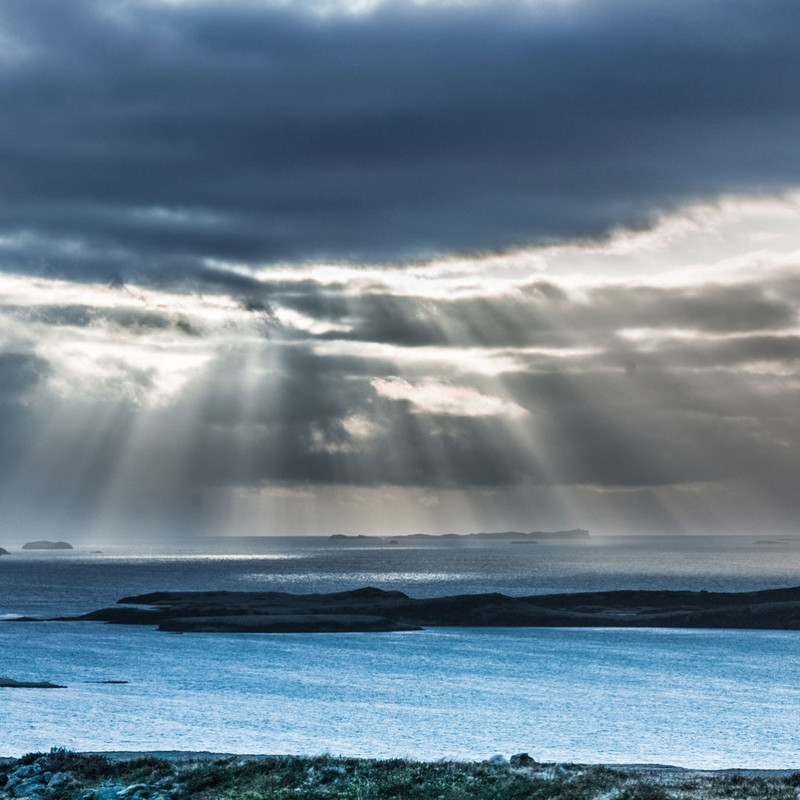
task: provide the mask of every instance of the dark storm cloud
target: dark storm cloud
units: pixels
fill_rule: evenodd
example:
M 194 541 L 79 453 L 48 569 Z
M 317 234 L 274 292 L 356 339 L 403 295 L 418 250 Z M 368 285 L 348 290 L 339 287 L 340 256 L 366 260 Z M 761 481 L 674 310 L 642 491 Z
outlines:
M 35 304 L 35 281 L 25 287 L 27 305 L 0 305 L 0 312 L 24 330 L 35 323 L 39 351 L 53 354 L 49 365 L 42 356 L 7 354 L 0 363 L 0 382 L 7 398 L 5 435 L 13 435 L 16 449 L 0 453 L 7 475 L 49 422 L 59 451 L 92 453 L 82 490 L 62 488 L 59 469 L 40 469 L 34 483 L 56 496 L 91 495 L 108 481 L 125 446 L 135 446 L 135 484 L 160 497 L 150 505 L 182 515 L 197 510 L 185 504 L 192 493 L 269 484 L 428 487 L 509 487 L 524 484 L 646 487 L 733 479 L 755 471 L 775 479 L 800 446 L 794 389 L 800 350 L 796 333 L 798 290 L 794 270 L 779 268 L 739 282 L 674 285 L 616 284 L 568 288 L 541 281 L 506 295 L 450 300 L 349 292 L 346 285 L 321 286 L 311 281 L 265 283 L 230 306 L 237 322 L 192 315 L 205 309 L 198 295 L 178 295 L 177 311 L 166 294 L 147 306 L 135 286 L 101 290 L 105 305 L 53 305 L 51 284 L 45 283 L 47 303 Z M 169 399 L 150 402 L 186 343 L 207 359 Z M 107 348 L 96 362 L 60 363 L 62 339 L 90 334 Z M 338 333 L 310 333 L 279 321 L 286 308 L 301 311 L 314 320 L 353 327 Z M 479 353 L 461 358 L 462 349 L 496 348 L 487 375 Z M 139 360 L 142 346 L 164 356 L 166 366 Z M 59 397 L 65 384 L 79 400 Z M 630 329 L 639 329 L 639 338 L 625 338 Z M 126 439 L 135 424 L 136 442 Z
M 31 353 L 19 352 L 2 352 L 0 356 L 0 402 L 15 401 L 19 400 L 36 387 L 47 374 L 49 365 L 45 360 Z
M 652 366 L 632 378 L 622 370 L 587 370 L 577 373 L 550 372 L 533 375 L 519 374 L 507 377 L 509 393 L 540 421 L 541 447 L 559 482 L 630 486 L 662 485 L 720 480 L 757 473 L 766 481 L 785 470 L 785 455 L 797 452 L 800 440 L 795 430 L 798 419 L 791 405 L 792 387 L 782 379 L 769 379 L 723 370 L 686 373 Z
M 366 358 L 356 360 L 318 356 L 305 345 L 270 349 L 270 370 L 250 375 L 247 393 L 242 388 L 242 360 L 247 354 L 228 353 L 186 390 L 186 395 L 200 399 L 188 448 L 176 471 L 190 486 L 259 485 L 264 483 L 378 485 L 451 487 L 482 485 L 512 485 L 535 472 L 533 463 L 502 419 L 458 417 L 434 413 L 417 414 L 407 402 L 397 402 L 380 397 L 371 384 L 370 375 L 386 374 L 387 362 Z M 155 422 L 158 431 L 173 428 L 171 411 Z M 155 437 L 166 451 L 171 447 L 168 435 Z
M 610 342 L 621 329 L 683 329 L 712 335 L 786 329 L 797 321 L 797 292 L 792 277 L 729 285 L 709 283 L 678 287 L 620 285 L 589 289 L 571 294 L 541 281 L 512 294 L 449 300 L 375 293 L 346 297 L 340 292 L 310 286 L 288 291 L 276 283 L 266 290 L 276 303 L 301 311 L 320 320 L 334 323 L 348 321 L 350 331 L 333 330 L 321 337 L 412 346 L 559 347 L 584 346 L 588 343 Z
M 5 269 L 101 276 L 214 274 L 200 270 L 205 257 L 249 262 L 320 257 L 404 258 L 432 251 L 489 249 L 562 237 L 602 235 L 623 223 L 643 223 L 654 210 L 726 191 L 782 189 L 800 180 L 798 100 L 800 9 L 793 0 L 634 3 L 621 0 L 526 8 L 511 2 L 442 9 L 391 4 L 363 16 L 313 14 L 250 3 L 168 4 L 79 0 L 29 0 L 4 4 L 0 16 L 5 44 L 0 70 L 0 179 L 6 190 L 0 203 L 0 232 L 28 234 L 25 248 L 6 247 Z
M 416 411 L 410 403 L 377 398 L 366 380 L 309 379 L 297 374 L 266 379 L 258 388 L 262 401 L 256 413 L 244 416 L 235 392 L 214 398 L 213 412 L 197 419 L 190 445 L 176 472 L 189 486 L 256 486 L 268 483 L 312 486 L 321 484 L 419 486 L 434 488 L 509 487 L 521 484 L 649 487 L 696 482 L 721 481 L 758 473 L 767 484 L 786 468 L 787 453 L 797 451 L 796 416 L 785 404 L 789 397 L 762 398 L 752 380 L 733 376 L 683 377 L 657 373 L 637 379 L 642 389 L 621 372 L 578 375 L 547 373 L 530 380 L 509 378 L 506 394 L 531 411 L 521 427 L 510 426 L 503 416 L 477 417 Z M 361 437 L 347 424 L 355 415 L 369 421 L 371 428 Z M 490 392 L 491 384 L 469 378 L 466 383 Z
M 31 353 L 21 352 L 2 352 L 0 356 L 0 478 L 4 479 L 13 473 L 21 461 L 29 444 L 32 431 L 31 415 L 27 400 L 36 388 L 47 376 L 49 368 L 47 361 Z
M 790 366 L 800 360 L 800 336 L 794 335 L 784 336 L 745 336 L 712 343 L 675 344 L 661 348 L 660 356 L 666 363 L 715 368 L 724 366 L 728 367 L 757 362 L 770 362 Z
M 163 324 L 124 326 L 114 314 L 100 315 L 84 327 L 83 311 L 66 307 L 61 317 L 50 307 L 28 317 L 13 309 L 16 321 L 35 321 L 38 327 L 38 349 L 52 358 L 17 351 L 0 357 L 0 498 L 11 515 L 41 527 L 79 525 L 111 507 L 120 525 L 152 530 L 213 530 L 231 493 L 276 485 L 289 488 L 342 487 L 351 491 L 374 487 L 513 491 L 517 487 L 590 486 L 599 491 L 651 492 L 670 486 L 744 483 L 750 490 L 768 492 L 772 509 L 789 519 L 796 509 L 795 489 L 786 476 L 796 470 L 800 443 L 796 390 L 799 349 L 796 334 L 772 331 L 771 315 L 752 314 L 750 332 L 741 325 L 693 329 L 673 337 L 668 325 L 651 341 L 625 342 L 608 320 L 609 304 L 638 318 L 637 303 L 651 303 L 651 291 L 660 293 L 664 305 L 681 309 L 686 287 L 631 287 L 535 294 L 543 308 L 537 335 L 548 334 L 543 320 L 550 319 L 554 341 L 565 327 L 574 353 L 563 347 L 536 354 L 507 345 L 499 357 L 509 362 L 502 374 L 484 374 L 478 356 L 449 362 L 454 346 L 431 348 L 423 359 L 418 346 L 366 348 L 361 341 L 284 337 L 277 326 L 272 337 L 228 337 L 218 349 L 212 342 L 221 332 L 212 327 L 200 338 L 153 339 L 168 364 L 182 341 L 210 356 L 168 400 L 147 400 L 159 385 L 159 370 L 127 360 L 124 344 L 164 335 L 175 316 L 165 312 Z M 753 298 L 781 296 L 791 301 L 790 283 L 782 273 L 754 284 L 692 286 L 691 302 L 712 305 L 719 294 L 741 298 L 743 311 Z M 85 371 L 85 363 L 63 364 L 58 345 L 73 330 L 102 332 L 107 325 L 107 344 L 121 344 Z M 494 306 L 469 305 L 473 325 L 456 340 L 463 347 L 473 346 L 468 333 L 485 329 L 479 314 L 500 318 L 511 298 L 494 298 Z M 394 302 L 413 327 L 417 299 L 380 297 L 382 304 Z M 632 358 L 638 369 L 625 369 Z
M 139 329 L 146 330 L 166 328 L 177 323 L 174 316 L 154 310 L 114 308 L 105 308 L 88 305 L 43 305 L 30 307 L 7 305 L 0 305 L 0 313 L 10 315 L 24 322 L 34 322 L 49 326 L 74 326 L 83 327 L 104 322 L 135 330 Z
M 373 376 L 391 377 L 400 367 L 389 358 L 315 354 L 313 344 L 270 345 L 257 363 L 247 352 L 228 352 L 185 389 L 184 400 L 195 404 L 190 442 L 175 470 L 186 486 L 256 486 L 271 482 L 293 485 L 422 486 L 431 488 L 508 487 L 520 484 L 650 487 L 734 479 L 757 471 L 766 482 L 778 477 L 800 445 L 793 383 L 780 374 L 742 373 L 737 367 L 769 357 L 791 365 L 798 355 L 796 337 L 740 336 L 720 341 L 699 338 L 694 346 L 669 341 L 637 357 L 641 366 L 635 374 L 626 373 L 623 360 L 611 349 L 574 360 L 555 357 L 540 360 L 535 370 L 508 371 L 499 377 L 411 361 L 403 370 L 411 388 L 408 400 L 376 392 Z M 513 422 L 504 413 L 477 415 L 414 405 L 413 390 L 432 377 L 442 392 L 452 387 L 468 388 L 479 398 L 500 397 L 529 413 Z M 181 401 L 155 421 L 153 461 L 161 461 L 172 447 L 169 434 L 183 405 Z M 592 329 L 575 333 L 585 345 L 594 338 Z
M 611 264 L 613 249 L 580 246 L 625 225 L 643 226 L 662 210 L 730 192 L 777 192 L 800 183 L 800 6 L 793 0 L 674 2 L 481 3 L 440 7 L 391 2 L 366 15 L 326 14 L 248 2 L 175 4 L 110 0 L 27 0 L 0 6 L 0 270 L 16 274 L 0 286 L 0 500 L 12 517 L 77 526 L 106 512 L 123 524 L 212 524 L 233 494 L 266 487 L 414 487 L 446 489 L 582 486 L 639 498 L 660 487 L 740 483 L 789 518 L 798 508 L 791 479 L 800 464 L 800 418 L 795 396 L 800 366 L 798 271 L 769 250 L 768 231 L 742 225 L 737 246 L 767 252 L 686 256 L 703 264 L 731 257 L 737 276 L 617 279 L 563 279 L 565 263 L 590 273 Z M 492 250 L 563 239 L 571 243 L 551 264 L 563 277 L 531 279 L 550 257 L 546 251 L 506 259 L 397 264 L 433 252 Z M 613 242 L 634 248 L 626 273 L 654 252 L 653 270 L 680 267 L 691 232 L 715 226 L 701 215 L 654 238 L 665 248 L 685 234 L 668 259 L 622 235 Z M 380 260 L 382 267 L 323 270 L 301 264 L 314 258 Z M 247 270 L 285 260 L 292 269 Z M 25 274 L 70 280 L 27 280 Z

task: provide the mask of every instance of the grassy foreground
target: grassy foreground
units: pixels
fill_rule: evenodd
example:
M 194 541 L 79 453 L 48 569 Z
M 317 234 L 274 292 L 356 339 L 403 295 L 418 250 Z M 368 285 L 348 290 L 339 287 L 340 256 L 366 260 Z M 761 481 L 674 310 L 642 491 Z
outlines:
M 246 800 L 287 798 L 370 800 L 380 798 L 398 798 L 402 800 L 498 800 L 653 800 L 714 798 L 797 800 L 800 773 L 779 777 L 761 777 L 684 771 L 675 769 L 657 770 L 613 769 L 601 766 L 545 765 L 518 759 L 514 764 L 489 762 L 473 763 L 444 762 L 424 763 L 402 760 L 374 760 L 325 757 L 285 757 L 166 760 L 150 756 L 121 761 L 95 755 L 81 755 L 58 749 L 46 754 L 38 752 L 0 765 L 0 798 L 40 798 L 48 800 L 172 800 L 182 798 Z

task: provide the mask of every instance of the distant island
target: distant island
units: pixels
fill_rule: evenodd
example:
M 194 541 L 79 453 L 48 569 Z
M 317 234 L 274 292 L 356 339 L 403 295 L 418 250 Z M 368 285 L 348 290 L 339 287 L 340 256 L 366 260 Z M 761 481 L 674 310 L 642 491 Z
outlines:
M 356 535 L 336 534 L 329 536 L 331 540 L 344 542 L 353 541 L 385 541 L 389 540 L 389 544 L 399 544 L 403 542 L 430 541 L 452 543 L 476 541 L 487 541 L 514 542 L 556 539 L 588 539 L 590 535 L 588 530 L 578 528 L 569 530 L 522 532 L 514 531 L 488 532 L 432 534 L 419 533 L 390 537 L 392 538 L 372 535 Z
M 0 549 L 0 556 L 7 555 L 9 554 L 9 552 L 3 548 L 1 546 Z
M 24 550 L 69 550 L 73 549 L 73 546 L 67 542 L 61 541 L 55 542 L 44 540 L 25 543 L 22 548 Z
M 237 632 L 260 633 L 305 632 L 381 632 L 418 630 L 427 626 L 466 627 L 625 627 L 771 629 L 800 630 L 800 587 L 749 592 L 726 592 L 629 590 L 513 597 L 498 593 L 447 596 L 434 598 L 412 598 L 402 592 L 368 587 L 359 590 L 322 594 L 294 594 L 278 592 L 160 592 L 122 598 L 116 606 L 61 620 L 92 620 L 118 624 L 155 625 L 164 632 Z

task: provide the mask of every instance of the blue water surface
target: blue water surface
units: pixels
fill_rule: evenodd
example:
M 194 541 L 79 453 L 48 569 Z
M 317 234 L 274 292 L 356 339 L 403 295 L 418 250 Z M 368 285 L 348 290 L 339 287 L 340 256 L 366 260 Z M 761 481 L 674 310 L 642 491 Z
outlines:
M 5 624 L 0 630 L 3 673 L 67 684 L 62 690 L 0 690 L 0 752 L 12 756 L 57 745 L 80 750 L 203 750 L 251 753 L 330 753 L 373 757 L 476 758 L 526 751 L 540 759 L 614 763 L 656 762 L 698 767 L 796 768 L 800 763 L 797 721 L 800 717 L 800 638 L 795 632 L 536 629 L 441 629 L 399 634 L 172 635 L 145 629 L 86 623 Z M 102 684 L 106 680 L 127 680 L 125 685 Z
M 146 628 L 70 622 L 0 622 L 0 675 L 22 680 L 47 680 L 68 686 L 58 690 L 0 690 L 0 756 L 60 746 L 81 750 L 209 750 L 219 752 L 338 754 L 381 757 L 476 758 L 526 751 L 539 759 L 613 763 L 657 762 L 696 767 L 800 768 L 800 660 L 800 632 L 754 631 L 523 629 L 439 629 L 397 634 L 171 635 Z M 383 543 L 259 540 L 193 543 L 180 550 L 106 548 L 102 554 L 83 549 L 59 553 L 15 552 L 0 559 L 0 616 L 77 614 L 110 604 L 123 595 L 167 589 L 330 591 L 374 585 L 422 596 L 487 591 L 515 594 L 624 588 L 668 588 L 748 590 L 800 583 L 800 547 L 795 540 L 764 545 L 754 540 L 646 539 L 469 547 L 393 547 Z

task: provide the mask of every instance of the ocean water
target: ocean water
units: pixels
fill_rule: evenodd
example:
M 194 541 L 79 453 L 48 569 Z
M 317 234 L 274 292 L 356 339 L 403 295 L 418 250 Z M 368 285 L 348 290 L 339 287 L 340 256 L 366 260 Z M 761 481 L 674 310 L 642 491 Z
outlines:
M 115 603 L 121 596 L 160 590 L 252 590 L 302 592 L 327 592 L 371 586 L 404 591 L 415 597 L 498 591 L 513 595 L 633 588 L 744 591 L 800 584 L 800 538 L 763 544 L 755 537 L 637 537 L 593 538 L 587 541 L 543 541 L 535 545 L 437 546 L 430 544 L 394 547 L 385 543 L 354 540 L 344 543 L 320 537 L 301 539 L 277 538 L 202 539 L 120 546 L 85 547 L 71 551 L 16 551 L 0 559 L 0 615 L 47 616 L 77 614 Z
M 0 690 L 0 755 L 14 755 L 58 745 L 81 750 L 201 750 L 261 753 L 329 753 L 374 757 L 475 758 L 525 751 L 540 759 L 614 763 L 666 763 L 697 767 L 800 768 L 800 743 L 795 731 L 800 714 L 800 632 L 536 629 L 438 629 L 402 634 L 170 635 L 146 628 L 110 626 L 96 623 L 0 623 L 0 676 L 65 684 L 62 690 Z M 104 552 L 18 553 L 0 559 L 0 614 L 50 616 L 83 612 L 111 603 L 126 594 L 163 589 L 244 589 L 326 591 L 369 585 L 401 589 L 415 596 L 501 590 L 513 594 L 619 588 L 696 588 L 742 590 L 799 584 L 800 546 L 794 541 L 765 545 L 746 540 L 698 540 L 627 540 L 478 547 L 390 547 L 378 544 L 269 540 L 207 541 L 139 553 L 105 548 Z

